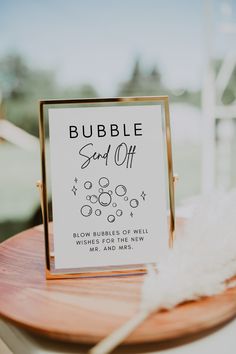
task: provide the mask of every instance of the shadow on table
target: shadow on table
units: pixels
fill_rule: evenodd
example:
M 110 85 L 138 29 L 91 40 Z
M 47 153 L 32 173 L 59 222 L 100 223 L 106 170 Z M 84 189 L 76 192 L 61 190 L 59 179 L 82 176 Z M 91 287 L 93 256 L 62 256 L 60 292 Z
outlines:
M 134 354 L 155 353 L 189 344 L 200 339 L 204 338 L 213 333 L 224 327 L 228 323 L 232 321 L 230 320 L 218 326 L 217 326 L 210 330 L 205 331 L 199 334 L 189 335 L 185 337 L 180 338 L 171 340 L 154 343 L 148 343 L 132 345 L 123 345 L 119 346 L 116 350 L 112 351 L 112 354 Z M 59 353 L 67 353 L 76 353 L 85 354 L 91 349 L 90 345 L 77 344 L 62 342 L 56 342 L 52 340 L 44 339 L 46 338 L 35 334 L 32 336 L 37 340 L 38 344 L 43 343 L 44 347 L 46 345 L 47 350 L 51 350 L 56 351 Z

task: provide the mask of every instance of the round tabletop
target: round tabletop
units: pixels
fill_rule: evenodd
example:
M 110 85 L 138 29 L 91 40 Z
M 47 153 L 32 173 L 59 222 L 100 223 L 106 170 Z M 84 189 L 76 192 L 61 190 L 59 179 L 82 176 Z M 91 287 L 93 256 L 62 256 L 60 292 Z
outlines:
M 44 237 L 42 225 L 23 232 L 0 244 L 0 315 L 11 322 L 29 330 L 49 337 L 72 342 L 95 343 L 109 334 L 134 315 L 139 307 L 140 291 L 144 275 L 89 278 L 81 278 L 49 280 L 45 280 Z M 143 343 L 180 338 L 206 331 L 221 324 L 234 317 L 236 313 L 236 288 L 232 288 L 220 295 L 203 299 L 196 302 L 187 302 L 170 311 L 160 311 L 151 316 L 126 339 L 125 343 Z

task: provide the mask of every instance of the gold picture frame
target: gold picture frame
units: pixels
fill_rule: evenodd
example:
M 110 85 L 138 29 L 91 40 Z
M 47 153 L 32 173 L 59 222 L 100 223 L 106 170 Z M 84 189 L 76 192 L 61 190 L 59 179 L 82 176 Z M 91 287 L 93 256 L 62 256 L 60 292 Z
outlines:
M 126 266 L 122 267 L 118 266 L 114 267 L 105 267 L 102 269 L 80 269 L 71 271 L 59 272 L 55 270 L 54 263 L 54 254 L 52 244 L 53 235 L 49 232 L 49 213 L 47 181 L 46 151 L 45 112 L 50 107 L 59 106 L 64 107 L 76 105 L 92 106 L 123 105 L 157 104 L 161 104 L 163 113 L 165 129 L 164 133 L 165 135 L 167 174 L 168 182 L 167 182 L 169 209 L 169 247 L 173 247 L 175 226 L 175 202 L 174 187 L 175 177 L 173 174 L 173 165 L 172 154 L 171 137 L 170 122 L 169 103 L 168 96 L 142 96 L 138 97 L 127 97 L 105 98 L 72 99 L 54 100 L 41 100 L 39 103 L 39 127 L 40 141 L 41 163 L 42 180 L 38 181 L 37 185 L 40 191 L 41 206 L 44 228 L 45 257 L 46 273 L 46 279 L 58 279 L 80 277 L 109 276 L 113 275 L 132 274 L 142 273 L 146 271 L 146 265 L 140 265 L 128 267 Z

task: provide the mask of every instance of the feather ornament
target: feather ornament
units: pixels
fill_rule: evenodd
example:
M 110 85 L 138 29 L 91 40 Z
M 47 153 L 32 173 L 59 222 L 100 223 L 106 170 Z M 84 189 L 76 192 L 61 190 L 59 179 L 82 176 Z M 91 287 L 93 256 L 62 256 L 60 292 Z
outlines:
M 105 354 L 109 353 L 118 345 L 143 321 L 154 312 L 163 309 L 169 310 L 173 308 L 184 301 L 197 300 L 200 298 L 216 295 L 224 291 L 229 287 L 236 286 L 235 282 L 228 282 L 229 279 L 236 275 L 236 190 L 228 194 L 217 194 L 210 198 L 206 198 L 200 202 L 193 216 L 186 224 L 185 228 L 176 238 L 173 249 L 168 251 L 166 255 L 162 257 L 157 265 L 158 272 L 155 271 L 154 267 L 149 266 L 147 275 L 145 277 L 141 292 L 140 311 L 124 325 L 102 341 L 91 350 L 88 354 Z

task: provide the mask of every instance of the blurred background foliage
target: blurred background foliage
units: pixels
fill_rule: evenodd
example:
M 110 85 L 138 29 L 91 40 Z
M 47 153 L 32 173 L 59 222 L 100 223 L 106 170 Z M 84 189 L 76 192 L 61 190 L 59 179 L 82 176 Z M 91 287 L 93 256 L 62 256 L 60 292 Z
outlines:
M 4 107 L 7 119 L 29 133 L 38 136 L 38 100 L 43 98 L 52 99 L 57 98 L 90 97 L 94 97 L 98 95 L 95 89 L 89 83 L 78 87 L 60 87 L 57 83 L 55 71 L 44 70 L 30 67 L 25 58 L 17 54 L 10 54 L 0 59 L 0 87 L 5 107 Z
M 38 99 L 99 97 L 99 92 L 89 83 L 77 86 L 60 86 L 57 81 L 56 73 L 52 70 L 44 70 L 31 67 L 25 58 L 18 54 L 10 54 L 0 58 L 0 86 L 2 98 L 2 117 L 38 138 Z M 26 151 L 6 142 L 0 145 L 0 164 L 6 168 L 2 170 L 0 181 L 1 204 L 0 227 L 0 239 L 2 240 L 26 228 L 41 222 L 41 217 L 39 205 L 39 198 L 35 185 L 36 180 L 40 177 L 40 164 L 39 151 Z M 176 103 L 182 107 L 180 115 L 189 115 L 183 111 L 183 107 L 192 107 L 189 116 L 199 113 L 201 102 L 201 91 L 190 91 L 184 88 L 176 90 L 171 90 L 163 83 L 161 73 L 157 66 L 147 67 L 141 64 L 141 58 L 136 58 L 133 63 L 129 76 L 126 81 L 120 83 L 117 88 L 116 96 L 155 95 L 168 95 L 172 106 Z M 190 142 L 186 150 L 186 141 L 173 137 L 173 149 L 175 168 L 181 175 L 181 180 L 189 182 L 184 184 L 180 182 L 177 191 L 177 204 L 183 199 L 200 193 L 201 155 L 201 144 L 193 139 L 190 132 Z M 234 71 L 228 86 L 224 93 L 223 98 L 225 104 L 229 104 L 236 99 L 236 69 Z M 221 65 L 221 60 L 215 60 L 214 65 L 216 73 Z M 182 122 L 178 128 L 183 129 Z
M 236 73 L 234 48 L 236 28 L 235 13 L 235 0 L 202 0 L 198 2 L 190 2 L 186 0 L 162 2 L 157 0 L 127 0 L 125 11 L 118 1 L 102 0 L 98 2 L 70 0 L 70 5 L 62 1 L 13 1 L 1 0 L 0 5 L 0 30 L 3 35 L 0 44 L 0 241 L 5 239 L 18 232 L 41 222 L 39 196 L 35 185 L 41 175 L 38 130 L 38 100 L 43 99 L 87 98 L 105 96 L 169 95 L 170 105 L 174 169 L 180 176 L 176 191 L 176 203 L 178 207 L 186 200 L 203 193 L 203 165 L 205 165 L 205 181 L 210 176 L 213 185 L 223 186 L 229 189 L 236 185 L 236 166 L 235 162 L 236 146 Z M 32 142 L 32 148 L 20 146 L 14 139 L 14 127 L 20 127 L 23 133 L 27 132 L 26 139 Z M 224 88 L 220 95 L 216 84 L 219 75 Z M 203 163 L 204 157 L 210 150 L 207 163 Z M 4 134 L 10 136 L 12 131 L 12 139 L 4 138 Z M 228 67 L 233 63 L 232 70 Z M 212 121 L 209 125 L 209 116 Z
M 10 54 L 0 59 L 0 87 L 4 101 L 6 114 L 9 121 L 10 121 L 31 134 L 38 136 L 38 108 L 37 103 L 39 99 L 72 98 L 99 97 L 99 93 L 91 84 L 86 83 L 77 87 L 59 87 L 55 72 L 30 67 L 25 58 L 17 54 Z M 200 107 L 200 91 L 193 92 L 186 89 L 171 90 L 163 84 L 161 74 L 157 66 L 145 70 L 141 65 L 138 58 L 134 63 L 130 76 L 126 81 L 120 84 L 117 90 L 116 96 L 154 95 L 168 95 L 171 102 L 186 102 Z

